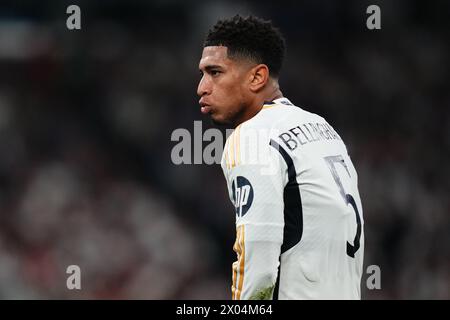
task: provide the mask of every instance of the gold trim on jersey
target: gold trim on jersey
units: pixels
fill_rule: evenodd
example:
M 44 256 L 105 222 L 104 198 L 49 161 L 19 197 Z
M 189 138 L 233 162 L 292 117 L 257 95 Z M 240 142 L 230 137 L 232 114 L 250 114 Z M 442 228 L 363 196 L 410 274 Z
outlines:
M 240 145 L 240 136 L 241 126 L 239 125 L 236 129 L 235 137 L 236 159 L 236 165 L 240 165 L 241 163 Z
M 230 151 L 229 153 L 231 141 L 229 140 L 227 140 L 225 151 L 225 160 L 227 169 L 231 169 L 231 167 L 230 162 L 231 164 L 230 157 Z
M 235 162 L 235 143 L 236 129 L 233 133 L 231 137 L 230 138 L 230 156 L 231 160 L 230 162 L 231 168 L 235 167 L 236 163 Z
M 245 229 L 243 225 L 237 227 L 237 231 L 236 240 L 234 244 L 233 249 L 236 253 L 239 259 L 233 263 L 232 267 L 233 271 L 232 297 L 233 300 L 240 300 L 243 286 L 244 279 L 245 263 Z
M 233 301 L 235 299 L 236 287 L 237 272 L 239 261 L 240 260 L 236 261 L 232 264 L 233 277 L 232 275 L 232 297 Z M 238 228 L 235 242 L 233 247 L 233 251 L 238 252 L 238 247 L 239 235 L 240 233 Z
M 227 143 L 228 143 L 225 152 L 225 160 L 227 169 L 231 169 L 241 164 L 240 141 L 240 131 L 241 125 L 239 125 L 228 138 Z
M 240 146 L 241 144 L 240 133 L 241 129 L 241 125 L 237 126 L 233 133 L 228 137 L 226 146 L 224 151 L 225 153 L 225 163 L 227 169 L 231 169 L 241 164 L 241 150 Z M 262 109 L 267 109 L 280 105 L 275 103 L 273 104 L 267 104 L 263 105 Z
M 238 287 L 237 296 L 237 300 L 240 300 L 241 295 L 242 291 L 244 278 L 245 264 L 245 229 L 243 224 L 242 226 L 241 245 L 241 252 L 242 250 L 241 256 L 241 260 L 239 265 L 240 267 L 240 271 L 239 269 L 240 275 Z
M 278 103 L 273 103 L 271 104 L 264 104 L 262 108 L 263 109 L 268 109 L 276 106 L 280 106 L 279 105 Z

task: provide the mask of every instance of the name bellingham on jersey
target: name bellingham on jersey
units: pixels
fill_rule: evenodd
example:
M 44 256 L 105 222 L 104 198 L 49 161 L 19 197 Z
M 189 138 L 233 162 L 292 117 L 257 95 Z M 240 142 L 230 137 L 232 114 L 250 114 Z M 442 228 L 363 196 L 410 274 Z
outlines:
M 234 204 L 236 216 L 236 239 L 233 249 L 238 256 L 232 267 L 232 299 L 361 299 L 360 290 L 364 250 L 364 227 L 363 212 L 357 184 L 357 174 L 341 137 L 322 117 L 295 106 L 286 98 L 281 98 L 265 104 L 259 113 L 237 127 L 227 140 L 221 163 L 227 183 L 230 200 Z

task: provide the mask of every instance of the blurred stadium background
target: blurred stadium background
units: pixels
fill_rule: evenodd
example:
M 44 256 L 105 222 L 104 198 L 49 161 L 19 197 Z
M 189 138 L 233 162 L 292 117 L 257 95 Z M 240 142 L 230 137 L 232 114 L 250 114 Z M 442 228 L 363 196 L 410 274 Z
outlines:
M 448 1 L 278 1 L 272 4 L 258 1 L 75 1 L 1 1 L 0 8 L 0 299 L 230 299 L 234 234 L 234 216 L 219 165 L 173 165 L 170 156 L 174 143 L 170 139 L 173 129 L 185 128 L 193 132 L 193 120 L 202 120 L 205 129 L 210 127 L 209 120 L 200 114 L 196 89 L 199 78 L 197 67 L 204 35 L 217 18 L 252 13 L 273 20 L 287 37 L 288 53 L 281 79 L 282 92 L 295 103 L 326 117 L 345 140 L 358 172 L 365 219 L 366 246 L 365 265 L 380 265 L 382 290 L 368 290 L 365 285 L 368 274 L 362 278 L 363 299 L 450 299 L 450 64 L 450 6 Z M 82 14 L 82 30 L 69 32 L 66 27 L 66 7 L 71 4 L 80 5 Z M 82 291 L 69 291 L 66 287 L 66 267 L 72 264 L 80 265 L 82 273 Z M 366 30 L 366 7 L 371 4 L 380 5 L 382 14 L 382 30 Z

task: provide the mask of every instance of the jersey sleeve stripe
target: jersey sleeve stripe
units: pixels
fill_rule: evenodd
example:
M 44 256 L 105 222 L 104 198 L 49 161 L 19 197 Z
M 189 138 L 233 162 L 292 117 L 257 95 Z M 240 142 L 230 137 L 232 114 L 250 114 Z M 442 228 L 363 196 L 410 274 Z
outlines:
M 227 168 L 227 169 L 231 169 L 231 165 L 230 160 L 229 151 L 230 145 L 229 147 L 230 142 L 229 141 L 227 145 L 226 143 L 225 153 L 225 157 Z
M 240 146 L 240 129 L 241 125 L 239 125 L 236 129 L 236 163 L 238 165 L 242 164 L 241 163 Z
M 238 288 L 237 295 L 237 300 L 240 300 L 241 295 L 243 286 L 244 279 L 245 263 L 245 228 L 243 224 L 241 227 L 242 228 L 241 235 L 240 244 L 241 242 L 241 253 L 240 270 L 239 268 L 240 275 Z
M 235 167 L 235 134 L 235 130 L 230 138 L 230 144 L 229 149 L 230 147 L 230 160 L 231 168 Z
M 232 249 L 237 253 L 238 260 L 233 263 L 233 275 L 232 296 L 232 300 L 239 300 L 241 295 L 243 282 L 245 262 L 244 239 L 244 226 L 242 225 L 237 227 L 237 234 L 235 243 Z
M 240 125 L 239 125 L 230 136 L 227 141 L 227 155 L 226 160 L 228 160 L 227 167 L 228 168 L 230 169 L 235 167 L 241 164 L 240 145 Z
M 238 261 L 237 261 L 233 263 L 232 268 L 233 272 L 232 281 L 232 298 L 234 301 L 235 297 L 236 287 L 237 271 L 238 265 Z M 238 230 L 233 248 L 233 249 L 237 254 L 238 248 L 237 250 L 239 235 L 239 228 Z
M 237 278 L 238 274 L 237 274 L 240 261 L 240 250 L 239 246 L 241 230 L 239 226 L 236 230 L 236 239 L 234 244 L 233 249 L 236 253 L 238 258 L 238 260 L 233 263 L 233 275 L 232 294 L 232 299 L 234 300 L 236 299 L 237 283 Z

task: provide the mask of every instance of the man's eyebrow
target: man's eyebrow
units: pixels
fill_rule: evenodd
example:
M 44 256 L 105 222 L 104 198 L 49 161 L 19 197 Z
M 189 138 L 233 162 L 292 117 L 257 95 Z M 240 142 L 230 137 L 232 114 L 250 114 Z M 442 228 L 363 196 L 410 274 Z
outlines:
M 214 69 L 222 69 L 222 66 L 218 65 L 208 65 L 203 68 L 203 69 L 208 72 Z M 200 71 L 202 71 L 202 68 L 199 68 Z

